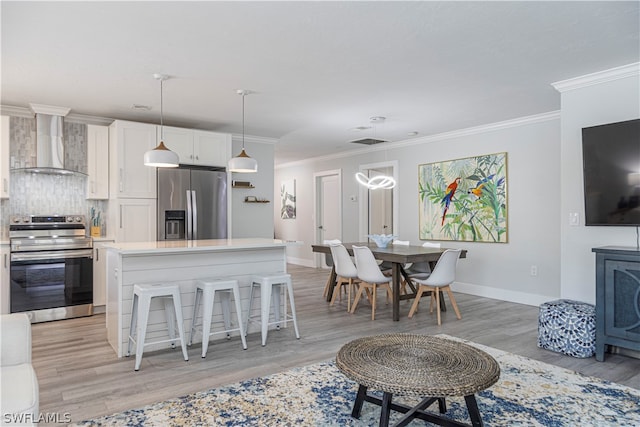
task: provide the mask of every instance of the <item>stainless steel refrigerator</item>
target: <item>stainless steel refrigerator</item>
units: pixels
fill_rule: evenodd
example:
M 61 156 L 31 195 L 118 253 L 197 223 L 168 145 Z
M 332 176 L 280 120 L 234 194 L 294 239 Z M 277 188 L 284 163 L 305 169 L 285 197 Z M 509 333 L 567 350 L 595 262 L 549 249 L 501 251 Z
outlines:
M 190 240 L 227 238 L 227 176 L 225 172 L 195 167 L 182 167 L 178 168 L 159 168 L 157 175 L 157 186 L 158 240 L 176 240 L 185 239 Z

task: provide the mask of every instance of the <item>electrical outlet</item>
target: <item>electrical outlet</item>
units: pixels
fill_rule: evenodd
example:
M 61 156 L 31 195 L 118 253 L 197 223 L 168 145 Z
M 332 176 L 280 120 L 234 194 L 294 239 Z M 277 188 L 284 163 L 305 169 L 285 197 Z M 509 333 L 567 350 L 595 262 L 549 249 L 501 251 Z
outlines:
M 532 265 L 530 269 L 530 275 L 534 277 L 536 277 L 538 274 L 538 269 L 537 265 Z

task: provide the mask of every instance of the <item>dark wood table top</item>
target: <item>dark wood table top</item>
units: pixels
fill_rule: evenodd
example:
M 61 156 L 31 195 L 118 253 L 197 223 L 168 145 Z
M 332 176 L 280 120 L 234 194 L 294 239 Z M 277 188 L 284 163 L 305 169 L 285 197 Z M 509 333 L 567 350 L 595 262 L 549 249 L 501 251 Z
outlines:
M 435 248 L 411 245 L 394 245 L 390 244 L 385 248 L 378 248 L 375 243 L 365 242 L 359 242 L 355 243 L 342 243 L 350 254 L 353 255 L 352 246 L 368 246 L 376 259 L 397 263 L 408 263 L 424 261 L 430 261 L 434 262 L 438 260 L 441 255 L 447 248 Z M 312 247 L 313 252 L 326 253 L 330 253 L 330 244 L 314 244 Z M 467 251 L 463 249 L 459 258 L 466 258 Z

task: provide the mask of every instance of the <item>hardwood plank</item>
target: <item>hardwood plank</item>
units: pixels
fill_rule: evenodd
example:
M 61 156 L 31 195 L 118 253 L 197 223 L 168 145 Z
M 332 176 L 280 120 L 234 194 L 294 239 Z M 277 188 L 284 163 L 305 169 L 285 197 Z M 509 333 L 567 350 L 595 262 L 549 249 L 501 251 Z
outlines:
M 287 267 L 294 278 L 295 296 L 301 339 L 296 341 L 292 324 L 286 329 L 270 330 L 266 347 L 261 346 L 259 332 L 247 335 L 248 350 L 242 350 L 238 336 L 211 341 L 206 359 L 200 357 L 201 345 L 195 344 L 189 348 L 189 362 L 183 360 L 179 349 L 145 353 L 140 371 L 133 372 L 134 358 L 118 358 L 107 342 L 105 314 L 33 325 L 33 361 L 40 384 L 40 408 L 43 413 L 69 413 L 73 422 L 142 406 L 159 401 L 259 376 L 267 375 L 295 367 L 332 359 L 342 345 L 358 337 L 388 332 L 406 332 L 428 334 L 444 333 L 629 386 L 640 389 L 640 360 L 622 355 L 607 355 L 605 363 L 597 362 L 595 358 L 579 359 L 537 348 L 537 324 L 538 308 L 459 293 L 455 294 L 463 319 L 458 321 L 452 311 L 442 313 L 442 326 L 437 325 L 435 314 L 429 314 L 427 298 L 412 319 L 407 318 L 411 301 L 401 301 L 399 322 L 392 322 L 392 306 L 380 294 L 376 311 L 376 320 L 372 322 L 369 303 L 364 300 L 354 315 L 346 312 L 346 298 L 330 307 L 322 294 L 329 271 L 291 265 Z

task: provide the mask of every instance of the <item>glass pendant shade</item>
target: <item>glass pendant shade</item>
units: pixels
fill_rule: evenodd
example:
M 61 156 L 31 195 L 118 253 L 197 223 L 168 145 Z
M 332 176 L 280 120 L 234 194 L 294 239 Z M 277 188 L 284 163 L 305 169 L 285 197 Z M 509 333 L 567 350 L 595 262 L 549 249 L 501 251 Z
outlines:
M 160 143 L 153 149 L 145 152 L 144 157 L 144 166 L 170 168 L 179 166 L 179 156 L 174 152 L 170 150 L 164 145 L 163 138 L 163 81 L 169 78 L 167 75 L 161 74 L 154 74 L 154 78 L 160 81 L 160 116 Z
M 245 118 L 244 97 L 252 92 L 241 89 L 236 92 L 242 96 L 242 149 L 240 154 L 228 161 L 228 169 L 230 172 L 243 173 L 256 173 L 258 169 L 257 161 L 246 154 L 244 145 L 245 135 Z

